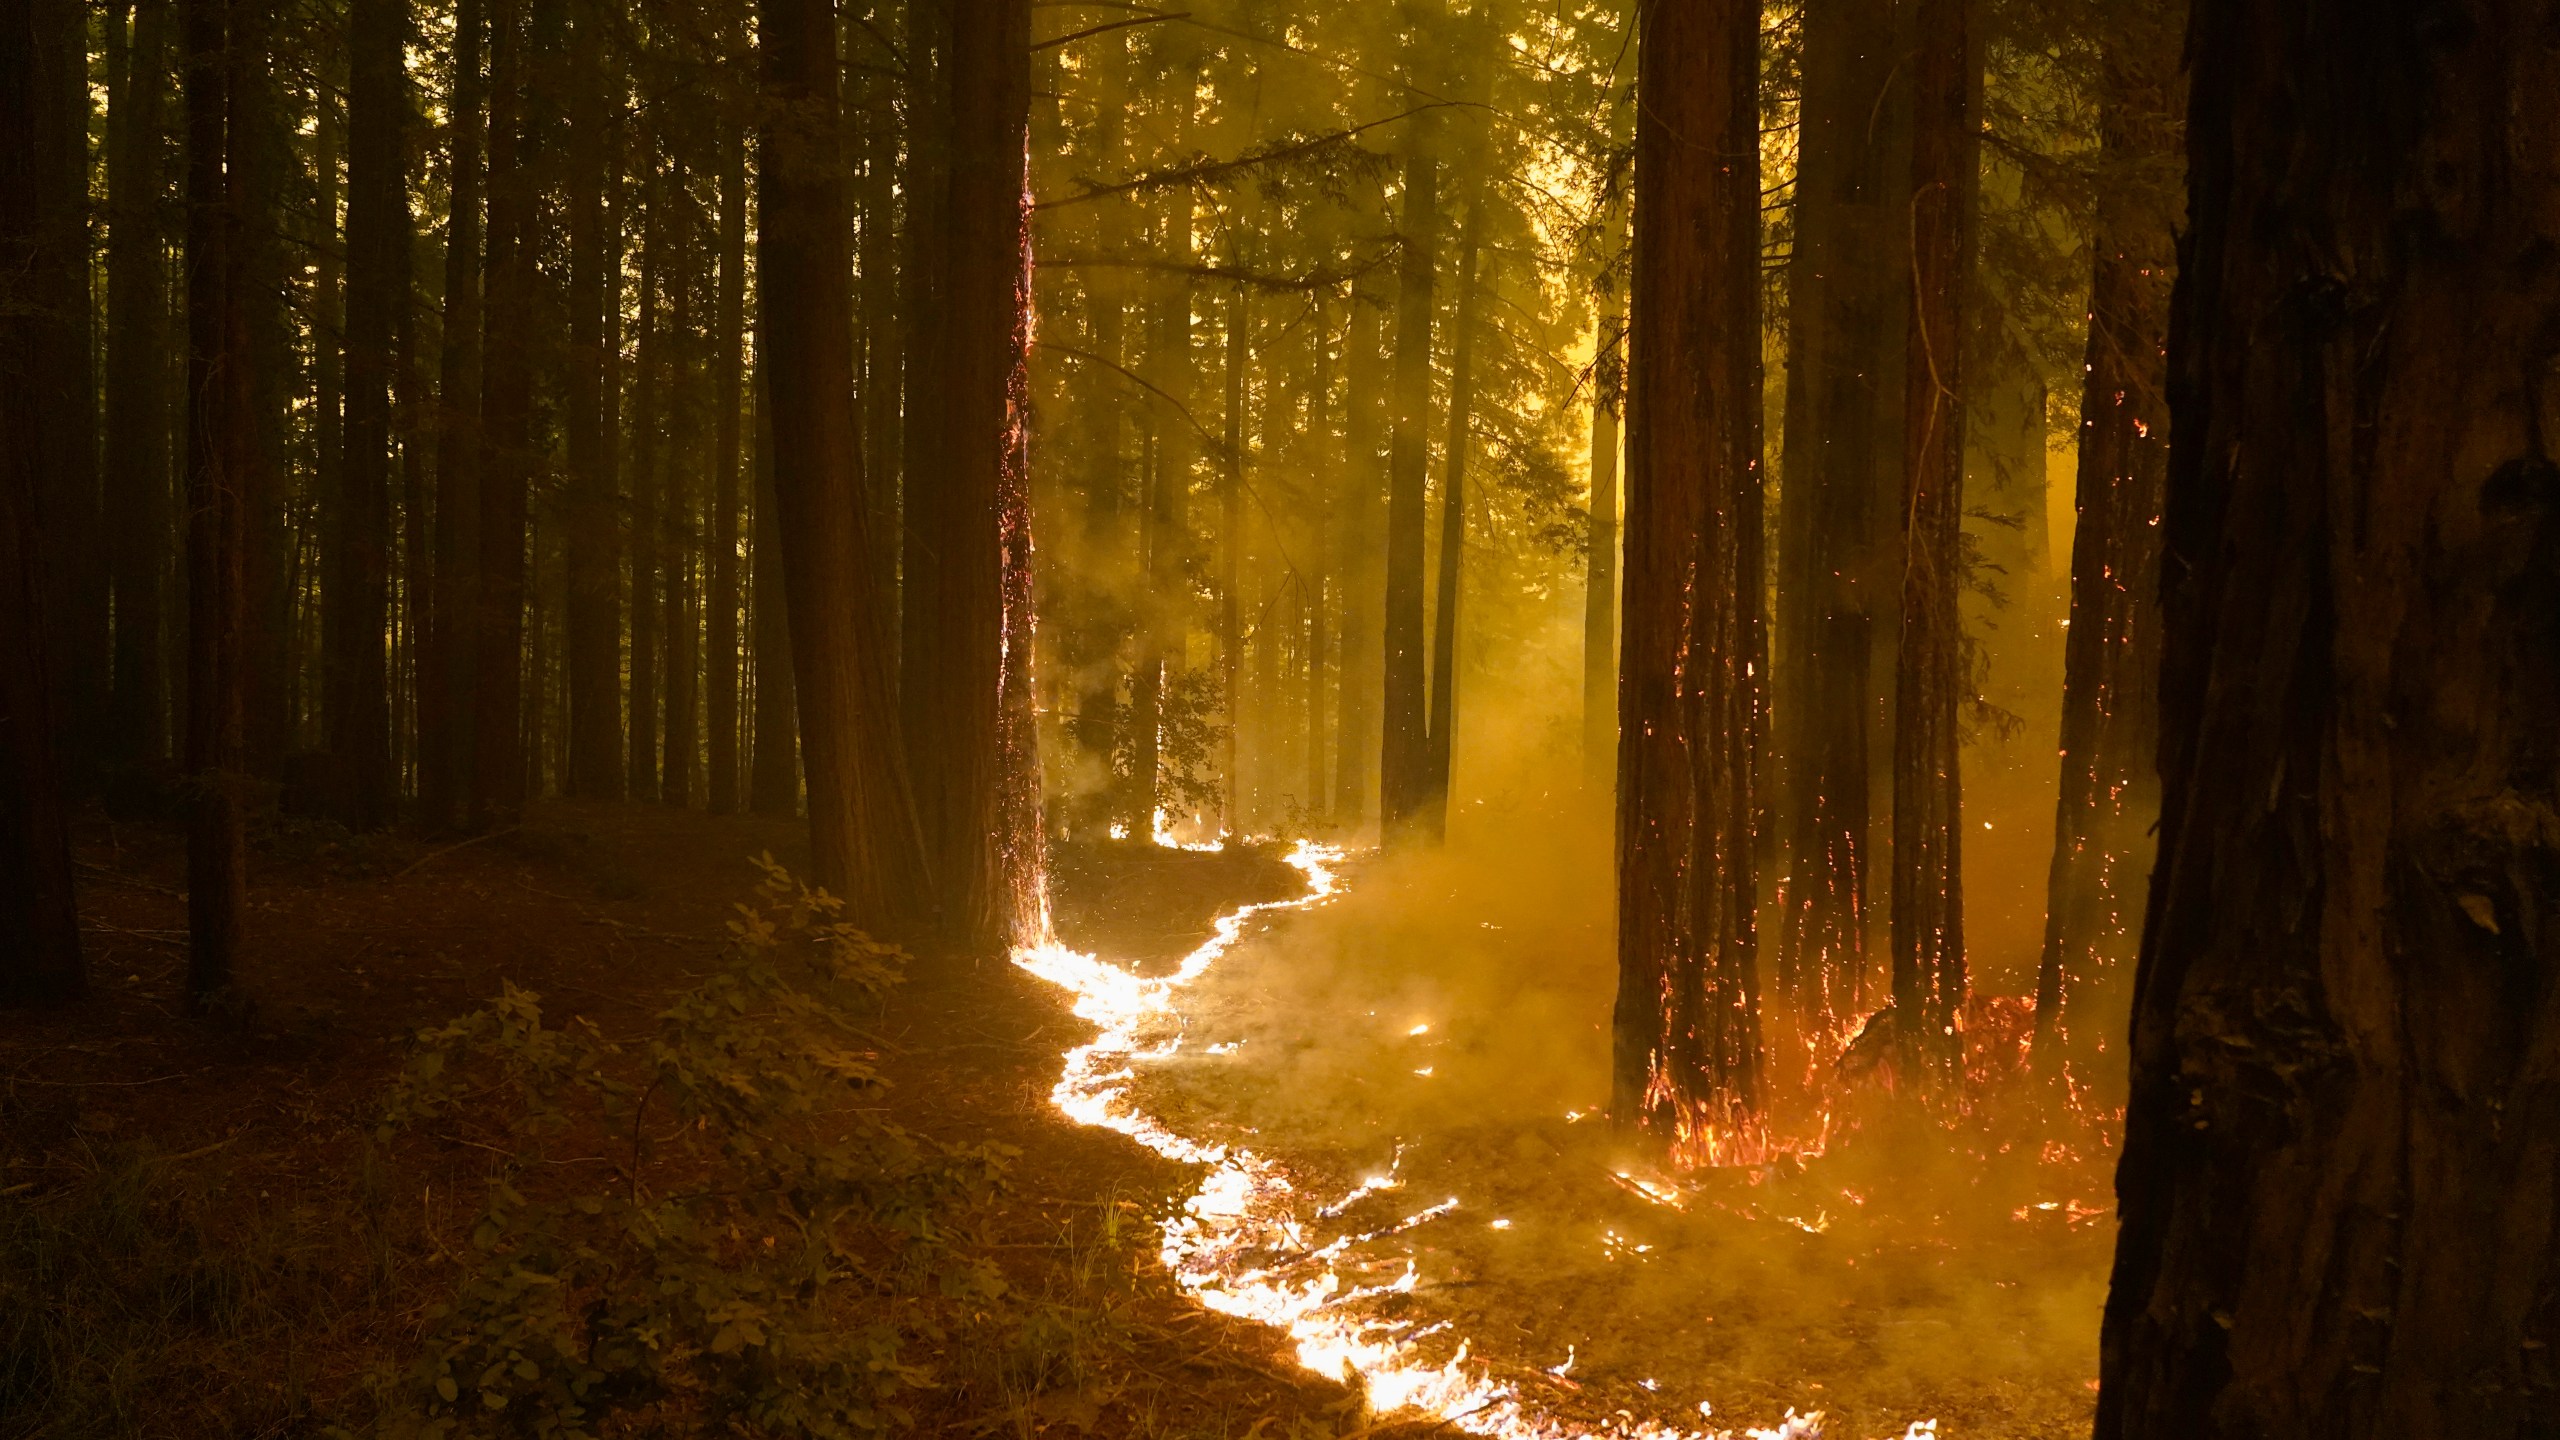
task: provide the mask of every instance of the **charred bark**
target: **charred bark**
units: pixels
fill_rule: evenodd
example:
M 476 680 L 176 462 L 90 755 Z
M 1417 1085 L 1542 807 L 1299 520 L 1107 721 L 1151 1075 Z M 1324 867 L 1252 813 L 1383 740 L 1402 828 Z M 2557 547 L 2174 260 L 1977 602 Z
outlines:
M 1640 44 L 1628 407 L 1626 598 L 1620 689 L 1617 844 L 1619 981 L 1613 1020 L 1612 1116 L 1655 1136 L 1692 1164 L 1750 1157 L 1761 1135 L 1752 732 L 1759 680 L 1751 671 L 1762 623 L 1759 314 L 1759 7 L 1741 0 L 1647 9 Z
M 2560 470 L 2550 454 L 2560 313 L 2549 260 L 2560 179 L 2546 157 L 2560 118 L 2560 67 L 2544 6 L 2494 0 L 2451 11 L 2331 8 L 2288 0 L 2204 0 L 2190 28 L 2189 201 L 2170 331 L 2171 451 L 2164 518 L 2159 851 L 2136 979 L 2116 1261 L 2102 1330 L 2098 1437 L 2533 1436 L 2560 1430 L 2560 1278 L 2552 1219 L 2560 1194 L 2547 1056 L 2560 1011 L 2560 938 L 2549 907 L 2560 873 Z
M 2060 785 L 2037 994 L 2033 1063 L 2049 1077 L 2076 1058 L 2081 1080 L 2116 1085 L 2121 1066 L 2096 1059 L 2116 1047 L 2140 935 L 2141 892 L 2150 853 L 2149 823 L 2156 814 L 2159 524 L 2168 457 L 2165 357 L 2169 281 L 2174 269 L 2174 195 L 2153 176 L 2176 155 L 2182 103 L 2175 95 L 2183 6 L 2166 13 L 2121 15 L 2103 60 L 2101 138 L 2105 176 L 2095 228 L 2076 488 L 2077 496 L 2060 741 Z

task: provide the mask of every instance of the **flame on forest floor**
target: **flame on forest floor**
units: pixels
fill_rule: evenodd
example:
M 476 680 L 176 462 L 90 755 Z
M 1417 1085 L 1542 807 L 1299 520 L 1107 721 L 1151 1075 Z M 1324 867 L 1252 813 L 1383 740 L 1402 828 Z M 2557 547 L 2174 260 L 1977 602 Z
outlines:
M 1463 1208 L 1456 1196 L 1414 1207 L 1389 1225 L 1316 1243 L 1306 1232 L 1303 1207 L 1316 1219 L 1338 1218 L 1357 1200 L 1402 1188 L 1396 1164 L 1331 1202 L 1302 1207 L 1291 1176 L 1277 1161 L 1245 1148 L 1190 1139 L 1139 1109 L 1130 1096 L 1138 1062 L 1169 1057 L 1181 1046 L 1180 1032 L 1150 1044 L 1142 1033 L 1173 1018 L 1175 996 L 1230 951 L 1256 916 L 1319 906 L 1341 892 L 1341 849 L 1301 840 L 1285 859 L 1307 877 L 1309 891 L 1300 898 L 1244 906 L 1218 919 L 1212 936 L 1168 974 L 1151 977 L 1053 942 L 1016 951 L 1015 964 L 1071 993 L 1075 1014 L 1098 1027 L 1096 1038 L 1069 1051 L 1051 1100 L 1071 1120 L 1124 1134 L 1167 1158 L 1207 1168 L 1179 1214 L 1160 1224 L 1159 1259 L 1206 1308 L 1283 1330 L 1307 1370 L 1360 1386 L 1374 1413 L 1418 1410 L 1461 1432 L 1514 1440 L 1562 1440 L 1600 1436 L 1629 1440 L 1820 1440 L 1823 1414 L 1789 1412 L 1775 1428 L 1687 1429 L 1652 1420 L 1610 1420 L 1599 1430 L 1544 1413 L 1535 1401 L 1470 1358 L 1469 1342 L 1440 1324 L 1382 1319 L 1362 1312 L 1362 1301 L 1412 1292 L 1420 1277 L 1410 1258 L 1392 1275 L 1351 1255 L 1363 1243 L 1437 1222 Z M 1924 1440 L 1937 1434 L 1934 1420 L 1910 1425 L 1899 1440 Z M 1423 1352 L 1427 1340 L 1450 1355 L 1437 1363 Z M 1622 1175 L 1619 1182 L 1644 1192 L 1644 1184 Z

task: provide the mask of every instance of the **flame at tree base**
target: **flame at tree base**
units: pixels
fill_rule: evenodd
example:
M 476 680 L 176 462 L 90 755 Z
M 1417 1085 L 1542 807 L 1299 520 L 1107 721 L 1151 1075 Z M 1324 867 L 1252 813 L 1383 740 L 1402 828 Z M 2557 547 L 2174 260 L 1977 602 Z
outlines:
M 1362 1274 L 1363 1262 L 1350 1252 L 1365 1242 L 1432 1223 L 1461 1208 L 1455 1197 L 1417 1208 L 1392 1224 L 1315 1243 L 1307 1233 L 1308 1221 L 1341 1215 L 1354 1200 L 1399 1187 L 1395 1176 L 1373 1177 L 1330 1204 L 1311 1205 L 1281 1163 L 1249 1149 L 1184 1137 L 1139 1107 L 1131 1094 L 1139 1063 L 1173 1057 L 1182 1043 L 1175 998 L 1229 952 L 1257 916 L 1320 906 L 1341 892 L 1339 849 L 1301 840 L 1285 859 L 1307 877 L 1308 893 L 1296 899 L 1247 905 L 1218 919 L 1212 936 L 1166 975 L 1151 977 L 1055 943 L 1019 949 L 1014 963 L 1071 994 L 1075 1013 L 1098 1028 L 1094 1039 L 1069 1051 L 1051 1100 L 1069 1119 L 1119 1132 L 1167 1158 L 1206 1168 L 1179 1214 L 1161 1222 L 1159 1258 L 1185 1290 L 1210 1309 L 1282 1330 L 1305 1369 L 1359 1387 L 1373 1412 L 1418 1411 L 1464 1433 L 1527 1440 L 1604 1436 L 1640 1440 L 1815 1440 L 1823 1434 L 1822 1413 L 1789 1413 L 1774 1428 L 1688 1429 L 1645 1418 L 1577 1425 L 1547 1412 L 1532 1397 L 1470 1357 L 1470 1344 L 1443 1324 L 1385 1318 L 1369 1302 L 1412 1293 L 1420 1276 L 1409 1259 L 1392 1275 Z M 1901 1440 L 1936 1436 L 1934 1421 L 1909 1425 Z

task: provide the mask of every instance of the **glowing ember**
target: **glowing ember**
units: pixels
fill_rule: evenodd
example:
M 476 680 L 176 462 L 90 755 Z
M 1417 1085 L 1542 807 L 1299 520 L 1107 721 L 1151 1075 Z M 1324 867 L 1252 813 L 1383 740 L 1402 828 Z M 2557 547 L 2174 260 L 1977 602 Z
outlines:
M 1775 1428 L 1689 1430 L 1623 1415 L 1596 1429 L 1563 1421 L 1471 1357 L 1467 1340 L 1449 1336 L 1449 1326 L 1378 1318 L 1363 1302 L 1413 1293 L 1422 1277 L 1409 1257 L 1392 1275 L 1351 1255 L 1355 1247 L 1435 1223 L 1463 1208 L 1454 1195 L 1378 1228 L 1310 1246 L 1302 1217 L 1338 1219 L 1362 1201 L 1400 1188 L 1401 1146 L 1385 1174 L 1369 1176 L 1332 1202 L 1305 1208 L 1294 1180 L 1278 1162 L 1242 1147 L 1193 1140 L 1139 1109 L 1129 1094 L 1138 1062 L 1170 1056 L 1181 1043 L 1174 998 L 1232 948 L 1255 916 L 1320 905 L 1338 893 L 1340 850 L 1301 840 L 1286 858 L 1308 878 L 1309 893 L 1298 899 L 1249 905 L 1218 919 L 1213 935 L 1167 975 L 1149 977 L 1054 943 L 1019 949 L 1014 963 L 1071 993 L 1075 1014 L 1098 1027 L 1093 1041 L 1069 1051 L 1052 1102 L 1078 1123 L 1114 1130 L 1171 1159 L 1205 1167 L 1205 1173 L 1178 1213 L 1160 1224 L 1160 1260 L 1204 1307 L 1284 1331 L 1307 1370 L 1359 1385 L 1376 1413 L 1419 1410 L 1464 1433 L 1518 1440 L 1565 1440 L 1585 1436 L 1642 1440 L 1820 1440 L 1823 1415 L 1790 1411 Z M 1684 1206 L 1687 1197 L 1666 1182 L 1619 1174 L 1618 1183 L 1661 1204 Z M 1653 1248 L 1608 1232 L 1601 1243 L 1613 1255 L 1643 1256 Z M 1902 1440 L 1935 1436 L 1934 1421 L 1910 1426 Z M 1547 1372 L 1565 1386 L 1575 1358 L 1569 1348 L 1566 1362 Z

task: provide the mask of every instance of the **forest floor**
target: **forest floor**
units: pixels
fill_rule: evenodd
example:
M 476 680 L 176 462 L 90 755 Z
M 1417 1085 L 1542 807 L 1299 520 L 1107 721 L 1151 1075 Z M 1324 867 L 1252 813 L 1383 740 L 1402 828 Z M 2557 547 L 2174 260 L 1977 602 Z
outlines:
M 614 1034 L 628 1034 L 719 962 L 733 905 L 751 896 L 763 851 L 794 865 L 806 849 L 797 823 L 622 805 L 545 804 L 507 831 L 457 845 L 278 821 L 257 836 L 241 1014 L 213 1021 L 183 1015 L 184 844 L 176 826 L 86 821 L 76 843 L 93 996 L 62 1012 L 0 1015 L 0 1312 L 0 1350 L 0 1436 L 308 1436 L 366 1426 L 386 1376 L 408 1362 L 482 1203 L 493 1157 L 458 1145 L 384 1165 L 366 1140 L 416 1032 L 484 1003 L 510 981 Z M 924 954 L 866 1024 L 878 1038 L 894 1116 L 920 1133 L 1018 1149 L 1002 1196 L 971 1219 L 967 1239 L 1043 1317 L 993 1349 L 954 1337 L 911 1424 L 932 1434 L 1247 1437 L 1425 1433 L 1365 1416 L 1358 1395 L 1293 1367 L 1277 1333 L 1208 1312 L 1180 1292 L 1154 1259 L 1155 1220 L 1187 1192 L 1189 1173 L 1114 1135 L 1073 1127 L 1047 1104 L 1062 1050 L 1088 1032 L 1055 995 L 1003 962 Z M 1179 956 L 1235 905 L 1297 893 L 1303 880 L 1268 850 L 1212 855 L 1115 846 L 1059 854 L 1055 892 L 1062 939 L 1136 961 Z

